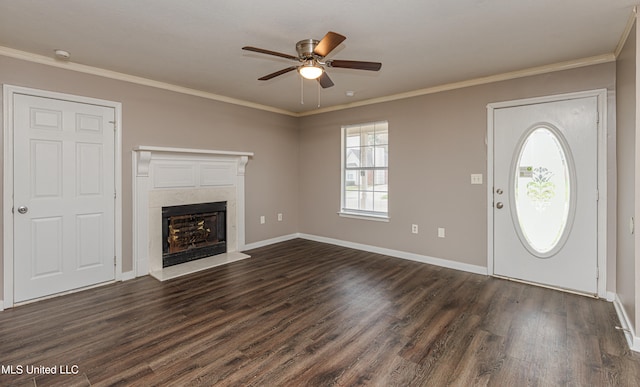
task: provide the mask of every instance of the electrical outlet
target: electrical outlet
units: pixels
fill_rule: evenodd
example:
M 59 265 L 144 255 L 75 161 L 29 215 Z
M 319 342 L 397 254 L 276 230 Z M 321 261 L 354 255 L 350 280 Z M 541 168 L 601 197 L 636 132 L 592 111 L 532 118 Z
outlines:
M 277 219 L 278 221 L 282 221 L 283 219 L 283 215 L 282 213 L 278 213 L 277 215 Z
M 438 237 L 441 238 L 445 238 L 445 228 L 438 228 Z
M 411 230 L 413 234 L 418 234 L 418 225 L 416 224 L 412 224 L 412 226 Z
M 265 224 L 266 222 L 265 216 L 260 216 L 260 224 Z

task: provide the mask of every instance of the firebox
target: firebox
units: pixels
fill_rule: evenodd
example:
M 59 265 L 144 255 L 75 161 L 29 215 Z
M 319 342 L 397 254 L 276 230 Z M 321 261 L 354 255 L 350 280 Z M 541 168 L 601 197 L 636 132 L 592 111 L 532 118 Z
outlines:
M 227 202 L 221 202 L 203 203 L 164 207 L 162 209 L 163 253 L 162 259 L 164 268 L 170 266 L 219 254 L 226 253 L 226 212 Z

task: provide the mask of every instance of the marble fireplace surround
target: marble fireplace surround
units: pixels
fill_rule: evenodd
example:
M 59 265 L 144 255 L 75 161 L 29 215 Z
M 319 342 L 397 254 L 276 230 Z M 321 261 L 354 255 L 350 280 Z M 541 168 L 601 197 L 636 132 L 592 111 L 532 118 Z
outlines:
M 133 246 L 136 277 L 148 274 L 161 281 L 192 273 L 197 271 L 250 257 L 240 252 L 245 246 L 245 207 L 244 174 L 246 164 L 253 153 L 196 149 L 140 146 L 133 149 Z M 227 252 L 213 256 L 168 267 L 162 269 L 162 206 L 169 206 L 219 201 L 227 201 Z

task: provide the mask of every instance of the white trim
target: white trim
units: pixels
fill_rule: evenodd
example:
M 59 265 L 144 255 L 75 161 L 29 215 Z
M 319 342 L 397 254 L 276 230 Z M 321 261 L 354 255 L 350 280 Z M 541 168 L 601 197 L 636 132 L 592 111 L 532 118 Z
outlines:
M 597 292 L 598 297 L 607 298 L 607 247 L 607 204 L 608 200 L 607 193 L 607 135 L 608 131 L 607 112 L 607 89 L 597 89 L 586 91 L 523 99 L 492 103 L 487 105 L 487 206 L 488 237 L 487 246 L 487 265 L 489 275 L 495 275 L 493 262 L 494 252 L 494 235 L 493 204 L 494 176 L 493 172 L 494 158 L 494 124 L 493 117 L 494 109 L 534 104 L 597 96 L 599 121 L 597 137 L 598 145 L 598 154 L 597 158 L 598 168 L 598 185 L 599 199 L 597 204 L 598 224 L 597 259 L 598 269 Z
M 0 45 L 0 55 L 13 58 L 41 64 L 78 72 L 151 87 L 199 97 L 203 98 L 247 107 L 291 116 L 296 116 L 296 114 L 286 110 L 229 97 L 176 85 L 114 71 L 67 61 L 61 61 L 48 57 L 6 47 Z
M 211 93 L 158 81 L 90 66 L 69 62 L 58 61 L 52 58 L 6 47 L 0 45 L 0 55 L 17 59 L 103 77 L 156 88 L 218 101 L 295 117 L 301 117 L 386 102 L 409 98 L 473 86 L 543 74 L 616 61 L 615 53 L 606 54 L 540 66 L 452 83 L 444 84 L 408 92 L 402 93 L 345 104 L 332 106 L 307 112 L 297 113 L 286 110 Z
M 605 63 L 614 62 L 616 59 L 614 53 L 606 54 L 546 65 L 483 77 L 435 86 L 408 92 L 402 93 L 345 104 L 332 106 L 307 112 L 299 113 L 295 116 L 301 117 L 363 106 L 409 98 L 469 87 L 493 83 L 508 80 L 572 69 Z
M 9 308 L 14 306 L 13 277 L 13 260 L 14 250 L 13 215 L 11 211 L 13 207 L 13 123 L 13 94 L 22 94 L 102 106 L 113 108 L 115 117 L 114 159 L 114 187 L 116 197 L 114 211 L 114 252 L 116 260 L 114 279 L 119 281 L 122 277 L 122 157 L 121 153 L 122 147 L 122 106 L 120 102 L 111 101 L 44 90 L 22 87 L 5 84 L 3 88 L 3 109 L 4 113 L 3 128 L 4 135 L 3 192 L 3 245 L 4 307 Z
M 162 272 L 161 230 L 150 225 L 151 219 L 158 217 L 157 222 L 161 220 L 161 207 L 168 202 L 172 205 L 196 203 L 202 200 L 215 198 L 221 201 L 230 201 L 227 216 L 228 227 L 227 234 L 227 253 L 245 250 L 245 169 L 252 152 L 220 151 L 216 150 L 146 146 L 136 146 L 132 152 L 133 226 L 133 270 L 136 276 L 140 276 Z M 189 174 L 175 174 L 176 168 L 186 168 Z
M 637 6 L 635 6 L 629 16 L 627 23 L 623 32 L 614 51 L 615 58 L 618 58 L 621 52 L 624 47 L 635 22 L 637 17 Z
M 250 258 L 252 258 L 248 255 L 236 251 L 232 252 L 224 253 L 175 265 L 156 270 L 152 270 L 149 274 L 154 278 L 162 282 L 212 268 Z
M 136 278 L 135 271 L 133 270 L 127 272 L 123 272 L 120 278 L 120 280 L 124 282 L 125 281 L 131 280 Z
M 199 149 L 185 148 L 166 147 L 148 146 L 138 146 L 133 148 L 134 151 L 140 151 L 157 152 L 192 154 L 214 155 L 231 156 L 247 156 L 251 157 L 255 155 L 253 152 L 222 151 L 218 150 Z
M 487 270 L 485 267 L 454 261 L 407 252 L 363 244 L 324 237 L 301 233 L 300 232 L 299 237 L 305 239 L 355 249 L 394 257 L 433 265 L 463 271 L 483 275 L 487 275 Z
M 296 233 L 282 236 L 261 241 L 250 243 L 245 245 L 243 251 L 246 251 L 266 246 L 287 241 L 295 239 L 300 238 L 300 234 Z
M 640 352 L 640 337 L 636 336 L 633 326 L 622 304 L 622 303 L 617 294 L 616 293 L 613 302 L 617 316 L 618 316 L 622 330 L 627 341 L 628 345 L 631 350 L 636 352 Z
M 487 275 L 487 270 L 485 267 L 474 265 L 438 258 L 407 252 L 363 244 L 325 237 L 302 233 L 296 233 L 287 235 L 257 242 L 246 245 L 246 250 L 254 249 L 299 238 L 324 243 L 385 255 L 394 257 L 433 265 L 476 274 Z
M 373 221 L 384 222 L 389 222 L 390 220 L 389 216 L 384 216 L 369 214 L 352 213 L 352 212 L 339 211 L 337 214 L 341 217 L 356 219 Z M 340 191 L 344 192 L 344 190 Z

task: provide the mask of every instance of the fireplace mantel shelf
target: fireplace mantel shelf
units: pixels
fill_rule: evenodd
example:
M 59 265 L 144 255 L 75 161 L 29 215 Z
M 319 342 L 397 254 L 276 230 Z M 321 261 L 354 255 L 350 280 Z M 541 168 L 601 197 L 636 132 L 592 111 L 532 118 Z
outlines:
M 168 147 L 148 146 L 138 146 L 133 148 L 134 151 L 153 152 L 177 153 L 198 154 L 216 155 L 227 156 L 246 156 L 250 157 L 255 156 L 253 152 L 224 151 L 216 150 L 199 149 L 183 148 Z

